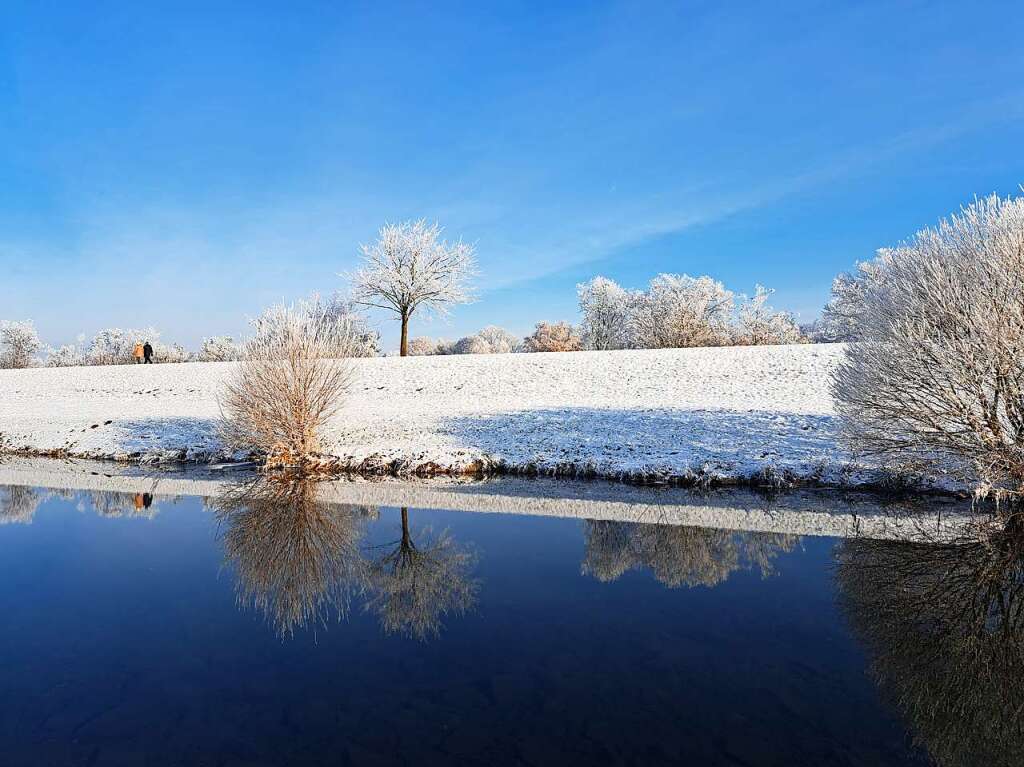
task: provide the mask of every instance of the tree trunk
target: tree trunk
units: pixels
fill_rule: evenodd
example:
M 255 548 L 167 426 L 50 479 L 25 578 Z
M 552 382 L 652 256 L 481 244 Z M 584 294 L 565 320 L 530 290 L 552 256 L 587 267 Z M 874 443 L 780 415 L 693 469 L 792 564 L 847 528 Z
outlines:
M 400 356 L 403 357 L 408 356 L 408 326 L 409 318 L 408 314 L 403 312 L 401 316 L 401 329 L 400 352 Z
M 408 512 L 408 507 L 401 507 L 402 533 L 402 542 L 403 548 L 408 548 L 411 538 L 409 527 Z

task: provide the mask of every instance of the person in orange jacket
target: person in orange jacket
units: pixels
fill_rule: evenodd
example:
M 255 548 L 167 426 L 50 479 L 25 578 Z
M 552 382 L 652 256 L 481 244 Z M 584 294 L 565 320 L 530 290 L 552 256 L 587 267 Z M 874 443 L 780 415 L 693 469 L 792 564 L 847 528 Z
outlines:
M 133 357 L 136 364 L 140 364 L 143 362 L 144 354 L 144 347 L 141 342 L 137 342 L 134 347 L 133 352 Z

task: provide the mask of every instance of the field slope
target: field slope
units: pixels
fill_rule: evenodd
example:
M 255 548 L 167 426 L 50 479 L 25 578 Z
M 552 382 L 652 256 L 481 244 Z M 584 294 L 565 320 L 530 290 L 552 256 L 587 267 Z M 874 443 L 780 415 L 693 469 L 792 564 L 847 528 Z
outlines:
M 330 452 L 345 466 L 404 473 L 427 468 L 450 471 L 489 466 L 521 471 L 592 474 L 612 478 L 742 481 L 768 474 L 851 486 L 877 477 L 874 467 L 855 463 L 839 446 L 828 382 L 829 372 L 843 353 L 842 345 L 791 346 L 366 359 L 356 361 L 357 379 L 345 408 L 330 432 Z M 208 460 L 222 457 L 216 433 L 219 389 L 233 362 L 168 365 L 12 370 L 0 371 L 0 438 L 6 450 L 140 461 L 188 459 Z

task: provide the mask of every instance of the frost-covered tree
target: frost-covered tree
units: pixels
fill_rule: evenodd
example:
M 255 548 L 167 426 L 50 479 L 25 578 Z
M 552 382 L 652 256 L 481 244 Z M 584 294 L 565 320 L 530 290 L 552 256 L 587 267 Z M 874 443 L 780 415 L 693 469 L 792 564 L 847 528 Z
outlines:
M 407 350 L 409 356 L 429 356 L 437 354 L 439 344 L 437 340 L 425 336 L 413 338 L 409 341 Z
M 323 310 L 326 317 L 347 327 L 347 331 L 351 339 L 351 357 L 375 357 L 380 355 L 380 334 L 369 326 L 367 319 L 355 306 L 352 301 L 344 299 L 341 295 L 336 293 L 328 301 L 323 304 Z M 310 301 L 318 301 L 315 293 Z
M 735 295 L 718 281 L 706 276 L 695 278 L 686 275 L 660 274 L 651 281 L 648 291 L 635 295 L 629 310 L 631 346 L 638 348 L 673 348 L 722 345 L 729 342 Z
M 789 313 L 775 310 L 768 305 L 768 299 L 774 291 L 757 284 L 753 297 L 744 296 L 737 313 L 733 336 L 734 343 L 744 345 L 792 344 L 803 342 L 805 339 L 793 316 Z
M 377 243 L 362 246 L 363 265 L 350 276 L 354 304 L 379 308 L 396 313 L 401 324 L 400 356 L 408 355 L 408 325 L 411 317 L 418 309 L 444 315 L 452 304 L 469 303 L 473 298 L 469 284 L 477 272 L 474 247 L 461 241 L 450 243 L 441 239 L 442 229 L 438 224 L 429 224 L 424 220 L 395 224 L 388 224 L 381 228 Z
M 454 354 L 490 354 L 491 350 L 489 344 L 483 339 L 477 335 L 473 335 L 459 339 L 454 346 Z
M 180 344 L 176 343 L 168 344 L 160 342 L 151 343 L 154 350 L 153 358 L 155 362 L 162 363 L 181 363 L 188 362 L 191 358 L 190 353 Z
M 235 342 L 231 336 L 216 336 L 203 339 L 197 355 L 198 362 L 219 362 L 236 361 L 242 358 L 242 345 Z
M 46 367 L 73 367 L 80 366 L 85 364 L 85 355 L 79 346 L 75 344 L 69 344 L 56 348 L 52 348 L 48 349 L 45 360 Z
M 488 347 L 488 353 L 497 354 L 512 353 L 519 347 L 519 339 L 507 330 L 497 326 L 491 325 L 485 327 L 476 334 L 476 337 L 482 340 Z
M 579 306 L 582 317 L 580 329 L 584 348 L 596 350 L 611 350 L 628 348 L 630 344 L 629 323 L 630 310 L 635 297 L 613 281 L 598 275 L 588 282 L 577 285 Z
M 0 321 L 0 368 L 25 368 L 32 366 L 36 354 L 43 347 L 32 321 Z
M 582 349 L 582 345 L 579 335 L 573 326 L 566 322 L 551 323 L 543 321 L 537 324 L 533 334 L 525 338 L 522 347 L 525 352 L 563 352 L 578 351 Z
M 819 339 L 823 342 L 848 342 L 860 340 L 861 332 L 859 328 L 861 321 L 861 314 L 865 309 L 864 294 L 870 285 L 878 285 L 883 279 L 889 251 L 883 250 L 873 260 L 857 263 L 855 273 L 841 273 L 832 282 L 832 297 L 825 307 L 817 329 Z
M 17 523 L 31 523 L 36 510 L 45 499 L 41 491 L 32 487 L 13 485 L 0 486 L 0 524 Z
M 857 451 L 920 468 L 942 468 L 973 484 L 980 493 L 1024 495 L 1024 209 L 1024 198 L 1001 199 L 995 195 L 975 201 L 935 227 L 918 232 L 908 243 L 884 252 L 884 279 L 868 280 L 854 313 L 860 342 L 849 345 L 845 359 L 834 373 L 833 389 L 846 437 Z
M 132 354 L 135 344 L 149 341 L 155 350 L 161 334 L 155 328 L 150 327 L 142 329 L 133 329 L 109 328 L 101 330 L 95 335 L 90 344 L 86 355 L 88 363 L 94 365 L 111 365 L 130 364 L 134 361 Z

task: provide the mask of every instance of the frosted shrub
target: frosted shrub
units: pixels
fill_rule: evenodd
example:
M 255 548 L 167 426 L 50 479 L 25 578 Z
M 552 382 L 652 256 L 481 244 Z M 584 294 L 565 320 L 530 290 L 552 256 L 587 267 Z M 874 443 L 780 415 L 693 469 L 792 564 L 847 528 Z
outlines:
M 582 315 L 581 330 L 583 348 L 597 350 L 609 350 L 629 348 L 630 344 L 629 329 L 631 307 L 636 297 L 613 281 L 598 275 L 588 282 L 577 285 L 579 308 Z
M 217 336 L 203 339 L 197 355 L 198 362 L 217 362 L 238 361 L 242 355 L 242 346 L 234 341 L 231 336 Z
M 352 366 L 344 359 L 351 355 L 353 344 L 350 325 L 342 319 L 323 312 L 319 302 L 303 302 L 293 306 L 275 306 L 253 321 L 255 335 L 245 344 L 243 359 L 221 398 L 223 439 L 231 448 L 266 454 L 269 465 L 303 465 L 321 449 L 323 429 L 340 409 L 353 375 Z
M 3 321 L 0 325 L 0 368 L 27 368 L 33 364 L 37 353 L 43 346 L 32 321 L 21 321 L 17 322 Z
M 576 331 L 569 323 L 563 322 L 551 323 L 539 321 L 533 334 L 524 339 L 523 350 L 527 352 L 560 352 L 579 351 L 582 347 L 580 337 Z
M 71 344 L 67 344 L 55 349 L 49 349 L 45 361 L 46 366 L 51 367 L 73 367 L 80 366 L 85 364 L 85 358 L 81 349 L 77 345 Z
M 743 300 L 738 311 L 733 333 L 734 344 L 745 345 L 792 344 L 803 342 L 805 339 L 799 327 L 791 314 L 772 309 L 767 302 L 773 291 L 757 284 L 754 296 Z
M 868 279 L 855 309 L 857 335 L 863 341 L 849 345 L 846 358 L 834 374 L 833 389 L 847 438 L 856 449 L 914 466 L 945 466 L 955 475 L 972 483 L 980 494 L 1020 495 L 1024 487 L 1024 204 L 1024 198 L 1002 200 L 994 196 L 974 202 L 933 229 L 922 230 L 903 246 L 881 252 L 885 279 Z
M 724 345 L 729 343 L 731 322 L 735 296 L 719 282 L 707 276 L 695 278 L 685 275 L 662 274 L 652 279 L 648 292 L 635 294 L 629 309 L 630 346 L 637 348 L 671 348 Z

